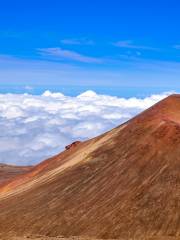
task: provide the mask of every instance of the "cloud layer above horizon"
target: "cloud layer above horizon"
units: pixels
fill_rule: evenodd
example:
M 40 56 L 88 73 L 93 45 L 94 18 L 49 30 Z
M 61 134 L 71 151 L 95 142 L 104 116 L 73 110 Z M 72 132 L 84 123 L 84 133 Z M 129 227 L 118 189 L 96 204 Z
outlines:
M 169 95 L 169 93 L 164 93 L 157 95 L 152 95 L 143 99 L 133 98 L 128 99 L 111 96 L 97 94 L 92 91 L 87 91 L 76 97 L 65 96 L 60 93 L 54 93 L 47 91 L 40 95 L 18 94 L 0 94 L 0 162 L 5 163 L 23 165 L 35 164 L 45 159 L 62 151 L 66 145 L 76 140 L 85 140 L 97 136 L 126 121 L 145 109 Z

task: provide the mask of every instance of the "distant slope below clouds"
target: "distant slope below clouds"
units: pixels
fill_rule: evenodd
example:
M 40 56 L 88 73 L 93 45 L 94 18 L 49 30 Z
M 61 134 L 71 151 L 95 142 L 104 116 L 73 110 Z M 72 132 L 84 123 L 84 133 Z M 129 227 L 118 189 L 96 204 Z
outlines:
M 17 166 L 2 164 L 0 162 L 0 185 L 3 184 L 13 178 L 17 176 L 18 175 L 26 173 L 29 171 L 30 171 L 31 167 L 25 167 Z
M 30 165 L 39 162 L 44 159 L 54 155 L 63 150 L 65 146 L 76 140 L 83 140 L 97 136 L 124 122 L 168 95 L 170 93 L 165 93 L 148 97 L 143 99 L 133 98 L 128 99 L 96 94 L 94 91 L 87 91 L 76 97 L 65 96 L 60 93 L 51 93 L 50 91 L 46 91 L 43 95 L 34 95 L 24 94 L 20 95 L 16 94 L 0 94 L 0 162 L 5 163 L 23 165 Z

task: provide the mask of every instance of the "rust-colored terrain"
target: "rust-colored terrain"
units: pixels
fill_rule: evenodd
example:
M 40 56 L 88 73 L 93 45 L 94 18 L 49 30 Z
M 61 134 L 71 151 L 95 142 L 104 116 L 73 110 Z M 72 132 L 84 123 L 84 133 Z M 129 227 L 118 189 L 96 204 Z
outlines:
M 52 237 L 60 236 L 69 237 L 75 236 L 106 239 L 154 239 L 180 239 L 180 95 L 172 95 L 124 124 L 100 136 L 86 142 L 82 142 L 52 158 L 47 160 L 32 168 L 30 172 L 19 175 L 8 182 L 1 185 L 0 190 L 0 232 L 2 236 L 24 236 L 36 234 Z
M 31 167 L 24 167 L 4 164 L 0 164 L 0 184 L 4 183 L 16 176 L 20 174 L 27 173 L 29 170 L 30 172 Z

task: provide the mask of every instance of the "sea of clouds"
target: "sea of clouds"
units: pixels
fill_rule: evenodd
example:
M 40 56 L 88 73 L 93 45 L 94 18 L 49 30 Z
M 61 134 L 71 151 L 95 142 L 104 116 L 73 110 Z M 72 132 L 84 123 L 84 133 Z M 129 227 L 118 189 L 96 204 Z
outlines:
M 35 164 L 63 150 L 66 145 L 76 140 L 83 140 L 94 137 L 126 121 L 155 103 L 169 95 L 169 93 L 164 93 L 157 95 L 152 95 L 143 99 L 137 98 L 131 98 L 127 99 L 104 95 L 99 95 L 92 91 L 85 92 L 75 97 L 65 96 L 60 93 L 54 93 L 47 91 L 41 95 L 19 94 L 0 94 L 0 162 L 5 163 L 22 165 Z

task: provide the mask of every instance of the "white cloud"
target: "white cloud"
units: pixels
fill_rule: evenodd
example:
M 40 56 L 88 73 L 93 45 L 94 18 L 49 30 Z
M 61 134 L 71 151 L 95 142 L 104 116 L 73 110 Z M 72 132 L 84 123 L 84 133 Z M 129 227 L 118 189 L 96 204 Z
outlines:
M 86 63 L 102 63 L 102 59 L 88 56 L 84 55 L 74 51 L 63 49 L 59 47 L 55 47 L 57 48 L 44 48 L 38 49 L 39 53 L 42 55 L 47 55 L 57 57 L 66 60 L 71 60 Z
M 83 140 L 94 137 L 126 121 L 143 110 L 147 108 L 168 95 L 168 93 L 164 93 L 159 95 L 153 95 L 144 99 L 132 98 L 127 99 L 104 95 L 99 95 L 92 91 L 88 91 L 76 97 L 72 97 L 66 96 L 60 93 L 52 93 L 48 91 L 39 96 L 35 95 L 24 94 L 20 95 L 16 94 L 0 94 L 0 162 L 18 164 L 34 164 L 63 150 L 66 145 L 76 140 Z
M 71 39 L 63 39 L 60 41 L 62 44 L 69 45 L 94 45 L 94 41 L 84 38 L 78 39 L 73 39 L 75 38 Z
M 27 85 L 23 88 L 28 91 L 34 90 L 33 89 L 33 87 L 28 85 Z
M 135 44 L 132 40 L 126 40 L 124 41 L 120 41 L 113 43 L 113 45 L 121 48 L 132 49 L 147 50 L 157 50 L 159 49 L 148 46 Z
M 172 47 L 179 50 L 180 50 L 180 45 L 179 44 L 174 46 Z

